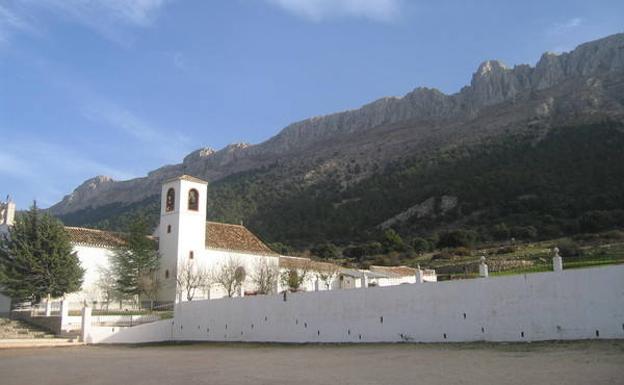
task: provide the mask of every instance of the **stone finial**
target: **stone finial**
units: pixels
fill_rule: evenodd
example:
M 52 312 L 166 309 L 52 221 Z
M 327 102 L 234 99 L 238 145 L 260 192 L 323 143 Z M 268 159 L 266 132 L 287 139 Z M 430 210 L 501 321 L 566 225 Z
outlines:
M 563 270 L 563 263 L 562 258 L 559 253 L 559 249 L 560 248 L 556 247 L 552 249 L 554 254 L 553 259 L 553 271 L 558 272 L 564 271 Z
M 483 254 L 480 258 L 479 271 L 479 276 L 485 278 L 487 278 L 489 275 L 489 271 L 488 266 L 486 263 L 486 258 Z
M 423 283 L 424 281 L 424 275 L 422 270 L 421 269 L 419 264 L 418 263 L 415 276 L 416 278 L 416 283 Z

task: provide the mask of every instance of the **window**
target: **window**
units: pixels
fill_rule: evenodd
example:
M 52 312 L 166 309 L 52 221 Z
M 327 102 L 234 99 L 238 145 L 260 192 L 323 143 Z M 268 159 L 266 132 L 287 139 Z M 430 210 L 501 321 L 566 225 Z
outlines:
M 169 279 L 169 270 L 166 270 L 165 273 L 165 279 Z
M 171 233 L 171 225 L 168 225 L 167 228 L 167 233 Z
M 188 197 L 188 210 L 197 211 L 198 211 L 199 199 L 199 194 L 197 190 L 192 188 L 189 192 Z
M 170 212 L 174 210 L 175 206 L 175 190 L 172 188 L 170 188 L 167 193 L 166 198 L 166 212 Z
M 195 252 L 191 251 L 189 253 L 189 259 L 193 259 L 194 257 L 194 253 Z

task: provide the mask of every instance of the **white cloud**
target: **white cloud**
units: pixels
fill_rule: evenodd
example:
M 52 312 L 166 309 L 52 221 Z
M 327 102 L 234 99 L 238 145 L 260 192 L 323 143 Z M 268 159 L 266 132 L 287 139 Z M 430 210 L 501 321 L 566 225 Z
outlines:
M 557 22 L 552 25 L 549 31 L 550 34 L 555 35 L 560 35 L 568 33 L 572 30 L 582 26 L 584 20 L 579 17 L 575 17 L 569 19 L 562 22 Z
M 366 18 L 376 21 L 387 22 L 395 20 L 399 16 L 402 0 L 266 0 L 270 3 L 280 7 L 301 17 L 318 22 L 329 18 L 342 17 L 353 17 Z
M 20 15 L 20 12 L 16 11 L 5 6 L 0 4 L 0 44 L 8 42 L 11 35 L 17 31 L 33 32 L 34 30 L 30 22 L 27 21 L 25 17 Z
M 14 196 L 21 208 L 26 208 L 35 198 L 44 208 L 60 200 L 68 185 L 72 185 L 77 180 L 82 180 L 97 175 L 107 175 L 117 179 L 128 179 L 136 176 L 129 173 L 93 159 L 86 154 L 77 151 L 67 146 L 39 140 L 35 138 L 21 136 L 23 137 L 5 137 L 3 143 L 3 150 L 0 154 L 0 179 L 19 181 L 20 190 L 32 192 L 32 196 Z M 2 187 L 10 189 L 1 193 L 11 193 L 12 185 Z
M 84 116 L 89 120 L 93 122 L 100 123 L 104 122 L 108 125 L 122 130 L 126 133 L 143 142 L 151 142 L 159 139 L 160 135 L 146 122 L 131 112 L 113 103 L 100 101 L 98 102 L 91 102 L 84 107 Z
M 123 45 L 129 45 L 132 39 L 122 27 L 146 28 L 152 25 L 165 5 L 174 0 L 16 0 L 6 5 L 0 5 L 0 42 L 7 41 L 13 32 L 21 30 L 36 31 L 35 23 L 26 20 L 37 18 L 37 23 L 42 23 L 41 15 L 51 14 L 82 25 L 94 31 L 108 39 Z
M 155 18 L 158 12 L 169 0 L 22 0 L 57 9 L 75 18 L 88 25 L 97 26 L 104 22 L 116 22 L 125 24 L 145 27 L 150 25 Z

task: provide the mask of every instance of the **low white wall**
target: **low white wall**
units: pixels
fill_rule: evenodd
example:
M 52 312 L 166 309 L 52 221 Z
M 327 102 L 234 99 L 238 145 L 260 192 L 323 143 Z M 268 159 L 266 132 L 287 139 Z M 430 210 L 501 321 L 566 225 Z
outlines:
M 123 322 L 130 323 L 130 318 L 133 323 L 139 324 L 149 321 L 155 317 L 149 314 L 147 315 L 92 315 L 91 318 L 92 323 L 97 324 L 113 324 Z M 76 330 L 80 330 L 82 326 L 82 316 L 69 316 L 64 318 L 63 323 L 63 330 L 67 331 Z
M 525 341 L 599 338 L 624 338 L 624 266 L 604 267 L 481 279 L 452 281 L 350 290 L 289 294 L 285 303 L 282 296 L 263 296 L 182 303 L 175 311 L 173 335 L 174 340 L 293 342 L 376 342 Z
M 402 285 L 398 286 L 288 294 L 286 302 L 282 295 L 229 298 L 181 303 L 176 306 L 174 319 L 128 328 L 93 327 L 87 343 L 135 343 L 173 340 L 184 341 L 231 341 L 299 343 L 308 342 L 456 342 L 479 341 L 529 341 L 604 338 L 624 338 L 624 265 L 616 266 L 478 279 Z
M 103 327 L 91 326 L 85 342 L 89 344 L 143 343 L 167 341 L 172 340 L 172 320 L 163 320 L 132 327 Z

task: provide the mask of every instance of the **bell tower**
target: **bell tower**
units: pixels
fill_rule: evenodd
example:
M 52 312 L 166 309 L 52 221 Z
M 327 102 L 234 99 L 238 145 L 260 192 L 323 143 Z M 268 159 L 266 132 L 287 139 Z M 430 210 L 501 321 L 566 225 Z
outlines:
M 207 182 L 187 175 L 183 175 L 163 182 L 161 196 L 161 206 L 160 221 L 158 233 L 159 241 L 159 250 L 161 258 L 160 271 L 160 278 L 162 283 L 160 301 L 173 301 L 176 297 L 176 285 L 177 267 L 187 259 L 201 255 L 205 249 L 207 197 Z
M 5 202 L 0 202 L 0 233 L 8 233 L 9 227 L 13 226 L 15 217 L 15 212 L 16 208 L 15 204 L 8 195 Z

